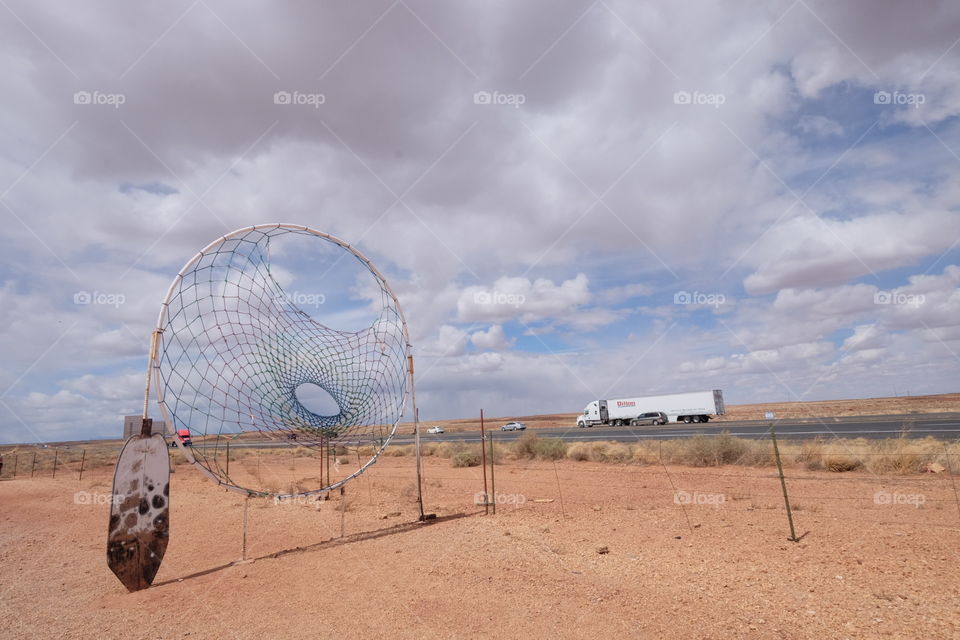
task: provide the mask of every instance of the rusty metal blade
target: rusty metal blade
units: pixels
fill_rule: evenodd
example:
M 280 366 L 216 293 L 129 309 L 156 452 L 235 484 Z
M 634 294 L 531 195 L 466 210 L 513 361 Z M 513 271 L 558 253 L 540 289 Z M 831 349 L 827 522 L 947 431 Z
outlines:
M 115 471 L 108 536 L 107 557 L 109 567 L 130 592 L 140 590 L 150 586 L 161 564 L 169 539 L 169 460 L 165 441 L 160 434 L 145 436 L 138 434 L 128 439 L 119 457 Z

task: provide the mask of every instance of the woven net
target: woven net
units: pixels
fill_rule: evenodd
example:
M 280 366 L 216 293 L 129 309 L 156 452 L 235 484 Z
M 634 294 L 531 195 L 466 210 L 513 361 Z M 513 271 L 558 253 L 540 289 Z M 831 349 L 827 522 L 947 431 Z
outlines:
M 154 364 L 160 405 L 174 430 L 189 429 L 193 446 L 184 449 L 189 459 L 219 483 L 250 493 L 301 495 L 331 490 L 363 472 L 379 455 L 395 432 L 406 401 L 408 340 L 405 323 L 396 298 L 379 272 L 362 254 L 336 238 L 306 228 L 287 225 L 260 225 L 235 232 L 209 245 L 184 267 L 171 287 L 160 314 L 158 347 Z M 281 489 L 255 474 L 243 475 L 244 465 L 236 463 L 244 448 L 287 447 L 337 451 L 339 446 L 359 445 L 354 472 L 327 481 L 321 473 L 311 479 L 314 485 Z M 304 406 L 304 389 L 316 384 L 333 402 L 325 412 Z M 299 252 L 285 251 L 282 267 L 270 256 L 291 237 L 297 237 Z M 356 330 L 335 329 L 322 321 L 328 316 L 330 320 L 364 325 Z M 354 269 L 354 283 L 336 281 L 346 265 Z M 296 293 L 280 285 L 283 281 L 297 284 Z M 230 444 L 235 463 L 229 467 Z M 374 452 L 359 459 L 361 451 Z

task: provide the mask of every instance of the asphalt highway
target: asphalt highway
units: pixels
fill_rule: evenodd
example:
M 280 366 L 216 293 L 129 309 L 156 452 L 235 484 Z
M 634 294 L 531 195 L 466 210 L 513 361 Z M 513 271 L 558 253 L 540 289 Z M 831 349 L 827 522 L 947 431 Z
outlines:
M 902 434 L 909 438 L 920 438 L 931 436 L 945 440 L 960 439 L 960 414 L 925 414 L 905 416 L 881 416 L 792 420 L 774 420 L 778 438 L 789 439 L 812 439 L 818 436 L 825 438 L 857 438 L 878 439 L 898 437 Z M 603 426 L 584 428 L 579 427 L 527 429 L 541 437 L 557 437 L 569 441 L 610 441 L 629 442 L 648 439 L 659 440 L 692 437 L 698 435 L 717 435 L 725 431 L 737 437 L 760 439 L 768 437 L 770 424 L 767 420 L 746 422 L 712 422 L 705 424 L 672 424 L 660 426 L 611 427 Z M 421 439 L 425 442 L 459 441 L 464 442 L 480 441 L 480 431 L 449 432 L 442 434 L 426 434 L 426 428 L 437 423 L 424 423 Z M 290 442 L 273 440 L 247 441 L 231 443 L 232 448 L 256 447 L 261 448 L 289 446 Z M 492 430 L 496 441 L 510 441 L 523 436 L 524 431 L 501 431 L 495 425 Z M 405 433 L 394 437 L 392 444 L 413 444 L 413 434 Z M 344 444 L 364 444 L 362 442 Z
M 911 438 L 933 437 L 949 440 L 960 438 L 960 417 L 954 416 L 925 415 L 892 419 L 888 417 L 843 419 L 825 418 L 820 421 L 812 420 L 795 421 L 775 420 L 774 424 L 778 438 L 812 439 L 818 436 L 829 437 L 878 439 L 899 437 L 902 433 Z M 597 426 L 590 428 L 567 427 L 530 430 L 542 437 L 558 437 L 568 441 L 589 440 L 604 440 L 626 442 L 648 439 L 663 439 L 684 438 L 699 435 L 718 435 L 725 430 L 734 436 L 757 439 L 769 437 L 769 422 L 713 422 L 705 424 L 672 424 L 660 426 L 620 427 Z M 479 441 L 479 431 L 420 436 L 425 440 L 446 440 Z M 520 437 L 524 432 L 504 432 L 494 429 L 494 437 L 498 440 L 512 440 Z M 394 442 L 400 444 L 414 441 L 412 436 L 404 435 L 394 438 Z

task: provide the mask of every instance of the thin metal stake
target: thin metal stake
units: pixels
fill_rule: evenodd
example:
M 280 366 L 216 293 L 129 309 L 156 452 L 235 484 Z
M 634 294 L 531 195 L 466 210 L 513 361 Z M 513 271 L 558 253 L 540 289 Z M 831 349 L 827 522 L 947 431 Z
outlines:
M 674 491 L 675 502 L 677 502 L 678 491 L 670 473 L 662 459 L 662 440 L 658 440 L 658 457 L 671 485 Z M 683 501 L 679 501 L 680 505 L 689 529 L 692 534 L 693 532 L 693 527 L 688 515 Z
M 419 427 L 418 408 L 414 406 L 413 411 L 414 417 L 416 460 L 417 488 L 419 515 L 419 521 L 424 521 L 425 515 L 423 502 L 422 479 L 421 443 Z M 410 369 L 411 381 L 413 377 L 413 371 L 412 356 L 410 356 Z
M 955 500 L 958 510 L 958 514 L 960 514 L 960 494 L 959 496 L 952 468 L 950 461 L 950 454 L 946 444 L 944 442 L 945 458 L 947 465 L 948 474 L 949 473 L 955 496 Z
M 484 420 L 483 411 L 481 408 L 480 413 L 481 439 L 481 452 L 483 473 L 484 493 L 484 499 L 485 515 L 489 514 L 489 505 L 490 501 L 487 482 L 487 472 L 486 449 L 485 445 L 486 437 L 484 427 Z
M 58 453 L 59 453 L 58 449 L 55 449 L 55 458 L 53 468 L 52 477 L 55 478 L 58 461 Z
M 555 473 L 556 478 L 561 509 L 562 519 L 565 520 L 565 511 L 560 482 L 556 464 L 553 460 L 553 465 Z
M 13 476 L 15 479 L 17 471 L 18 456 L 19 455 L 15 454 L 14 461 L 14 467 Z
M 35 451 L 33 454 L 33 458 L 31 468 L 31 472 L 30 477 L 33 478 L 34 476 L 35 467 L 37 454 Z
M 491 474 L 492 514 L 496 516 L 496 507 L 497 497 L 495 486 L 495 481 L 494 468 L 495 464 L 494 451 L 494 439 L 493 432 L 489 433 L 490 443 L 490 468 Z
M 230 444 L 229 439 L 226 443 L 226 475 L 229 479 L 230 473 L 229 469 L 230 465 Z
M 82 476 L 84 468 L 85 458 L 85 448 L 82 452 L 82 456 L 80 466 L 78 481 L 82 481 Z
M 404 326 L 404 331 L 406 339 L 406 349 L 411 399 L 411 406 L 413 411 L 414 423 L 415 447 L 417 483 L 417 490 L 419 514 L 418 521 L 423 522 L 426 518 L 423 501 L 422 480 L 421 447 L 421 442 L 419 424 L 419 413 L 416 398 L 414 357 L 412 351 L 412 346 L 409 341 L 409 337 L 406 333 L 406 329 Z
M 795 542 L 799 541 L 795 533 L 794 523 L 793 523 L 791 506 L 788 496 L 783 469 L 773 423 L 771 423 L 770 428 L 771 437 L 779 475 L 784 499 L 787 513 L 791 536 L 789 540 Z
M 340 536 L 342 539 L 345 535 L 345 515 L 346 509 L 345 494 L 345 490 L 344 486 L 340 486 L 340 497 L 341 519 L 341 523 Z
M 249 494 L 245 497 L 243 520 L 242 556 L 242 560 L 247 560 L 247 546 L 248 524 L 248 516 Z

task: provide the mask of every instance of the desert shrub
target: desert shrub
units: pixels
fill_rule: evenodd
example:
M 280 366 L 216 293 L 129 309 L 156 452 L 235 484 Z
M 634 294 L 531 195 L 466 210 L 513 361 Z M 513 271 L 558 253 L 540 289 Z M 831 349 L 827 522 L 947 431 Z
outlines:
M 903 474 L 921 472 L 928 463 L 936 461 L 937 456 L 930 452 L 930 444 L 937 445 L 927 440 L 913 441 L 901 436 L 901 438 L 881 440 L 874 445 L 877 453 L 867 457 L 866 466 L 871 472 Z
M 629 446 L 622 443 L 612 443 L 599 453 L 600 457 L 599 461 L 605 462 L 620 463 L 630 462 L 632 456 Z
M 743 439 L 746 449 L 739 459 L 735 464 L 760 467 L 767 466 L 774 466 L 776 463 L 774 454 L 772 444 L 768 442 L 760 440 L 751 440 Z
M 550 460 L 557 460 L 566 457 L 567 445 L 561 438 L 541 438 L 534 444 L 534 449 L 535 457 L 539 459 Z
M 599 462 L 606 461 L 607 457 L 607 452 L 611 444 L 612 443 L 600 441 L 598 442 L 594 442 L 588 443 L 588 460 L 595 462 Z
M 579 461 L 589 460 L 590 456 L 590 449 L 588 443 L 578 442 L 570 445 L 567 449 L 566 455 L 568 459 Z
M 667 458 L 670 462 L 700 467 L 712 464 L 714 460 L 713 448 L 708 437 L 699 435 L 685 441 L 673 441 L 669 443 Z
M 498 464 L 507 459 L 515 457 L 512 450 L 509 446 L 496 443 L 494 445 L 494 462 Z M 488 458 L 490 454 L 488 446 L 487 451 Z
M 404 446 L 398 445 L 391 445 L 384 450 L 382 455 L 392 457 L 401 457 L 411 455 L 413 455 L 414 451 L 413 445 L 408 445 Z
M 447 459 L 453 458 L 455 454 L 463 448 L 463 443 L 444 442 L 434 444 L 432 455 L 442 458 Z
M 850 455 L 829 455 L 824 460 L 824 466 L 828 471 L 835 472 L 847 472 L 857 470 L 863 467 L 863 462 L 859 459 Z
M 537 459 L 556 460 L 565 457 L 567 450 L 567 444 L 560 438 L 541 438 L 533 433 L 525 433 L 521 438 L 514 442 L 510 448 L 514 456 L 518 459 Z
M 659 462 L 658 452 L 650 449 L 645 445 L 641 444 L 632 446 L 631 461 L 637 464 L 653 464 Z
M 535 447 L 540 438 L 534 433 L 530 432 L 525 432 L 521 437 L 512 443 L 512 450 L 517 459 L 531 459 L 536 457 Z
M 421 442 L 421 455 L 426 456 L 433 456 L 437 455 L 438 450 L 442 443 L 430 442 Z
M 629 446 L 622 443 L 598 441 L 594 442 L 575 443 L 568 445 L 566 449 L 566 457 L 571 460 L 584 461 L 623 463 L 632 461 L 632 452 Z
M 688 439 L 671 441 L 664 446 L 664 458 L 669 462 L 697 467 L 718 466 L 734 464 L 753 466 L 773 464 L 772 450 L 768 443 L 735 437 L 725 431 L 717 436 L 698 435 Z
M 823 443 L 822 438 L 818 437 L 812 441 L 806 442 L 801 446 L 800 452 L 795 455 L 794 460 L 799 463 L 803 464 L 807 470 L 814 471 L 823 469 Z
M 452 459 L 452 467 L 470 467 L 479 466 L 481 463 L 481 456 L 479 452 L 465 449 L 457 452 Z
M 750 442 L 744 439 L 733 436 L 728 432 L 724 431 L 715 439 L 715 457 L 717 465 L 734 464 L 742 461 L 751 451 Z

